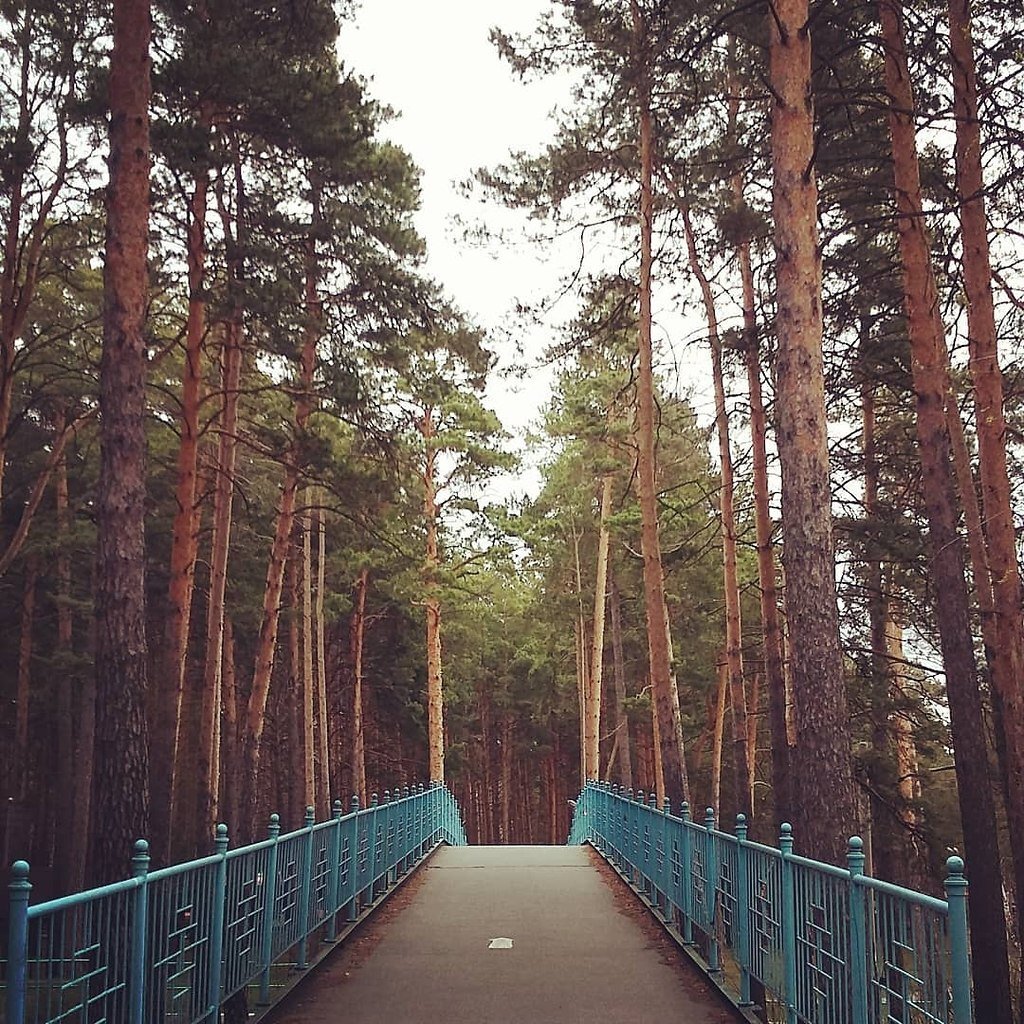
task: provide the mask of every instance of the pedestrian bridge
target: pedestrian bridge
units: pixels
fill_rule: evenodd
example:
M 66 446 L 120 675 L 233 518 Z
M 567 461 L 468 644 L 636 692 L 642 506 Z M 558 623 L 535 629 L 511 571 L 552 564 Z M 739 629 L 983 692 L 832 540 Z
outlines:
M 783 1024 L 970 1024 L 972 1019 L 963 863 L 951 857 L 944 901 L 865 876 L 862 843 L 854 837 L 845 868 L 823 864 L 794 854 L 792 833 L 784 825 L 778 848 L 751 842 L 742 818 L 733 833 L 720 830 L 710 814 L 696 824 L 684 804 L 679 815 L 606 785 L 588 785 L 580 797 L 567 847 L 467 847 L 457 805 L 445 787 L 407 789 L 325 821 L 282 835 L 275 817 L 265 841 L 230 851 L 226 828 L 220 825 L 211 857 L 149 872 L 146 843 L 136 843 L 130 879 L 32 906 L 29 865 L 18 861 L 11 870 L 9 934 L 3 970 L 7 1024 L 234 1024 L 272 1011 L 278 1024 L 423 1021 L 677 1021 L 696 1024 L 748 1019 Z M 396 891 L 404 894 L 367 922 Z

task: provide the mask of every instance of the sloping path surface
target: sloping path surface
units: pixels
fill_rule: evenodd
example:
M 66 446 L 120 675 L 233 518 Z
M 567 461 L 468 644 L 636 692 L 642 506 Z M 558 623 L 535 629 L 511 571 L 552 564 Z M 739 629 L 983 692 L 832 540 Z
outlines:
M 380 929 L 379 938 L 363 963 L 342 952 L 331 958 L 274 1015 L 274 1024 L 400 1024 L 407 1022 L 449 1024 L 524 1024 L 528 1022 L 628 1022 L 632 1024 L 726 1024 L 737 1019 L 707 990 L 699 977 L 631 914 L 626 912 L 583 847 L 444 847 L 431 858 L 414 899 Z M 491 948 L 493 939 L 512 939 L 511 948 Z

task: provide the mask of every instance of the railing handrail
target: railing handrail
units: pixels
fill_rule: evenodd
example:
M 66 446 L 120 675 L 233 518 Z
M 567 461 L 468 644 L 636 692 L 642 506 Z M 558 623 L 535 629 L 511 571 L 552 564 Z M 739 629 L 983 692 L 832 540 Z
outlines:
M 160 1017 L 165 1000 L 172 998 L 182 1024 L 214 1024 L 222 1001 L 246 985 L 259 980 L 261 1002 L 269 1002 L 272 966 L 291 949 L 298 950 L 296 968 L 310 965 L 309 939 L 337 940 L 340 914 L 354 923 L 381 899 L 438 844 L 465 845 L 466 837 L 458 805 L 442 783 L 387 791 L 362 809 L 354 798 L 349 813 L 335 800 L 332 817 L 317 824 L 309 807 L 302 828 L 281 835 L 278 815 L 271 815 L 267 838 L 229 851 L 227 827 L 217 826 L 213 854 L 150 871 L 147 843 L 135 843 L 131 878 L 30 905 L 29 864 L 19 860 L 12 868 L 6 957 L 6 1024 L 47 1024 L 102 1005 L 104 1018 L 135 1024 Z
M 782 825 L 778 848 L 747 840 L 748 822 L 738 814 L 735 835 L 719 828 L 709 807 L 703 824 L 692 820 L 688 804 L 682 804 L 678 816 L 669 807 L 607 783 L 590 783 L 579 794 L 569 838 L 571 845 L 590 841 L 649 902 L 688 949 L 704 945 L 698 960 L 723 988 L 722 952 L 732 955 L 739 973 L 739 990 L 727 993 L 740 1007 L 750 1005 L 751 982 L 755 978 L 785 1006 L 787 1024 L 879 1024 L 890 1019 L 888 1005 L 928 1003 L 927 1021 L 970 1024 L 972 1015 L 964 864 L 958 856 L 947 859 L 946 900 L 866 875 L 864 845 L 859 837 L 850 837 L 845 868 L 794 853 L 792 827 Z M 820 988 L 826 974 L 833 980 L 827 998 Z M 818 1010 L 831 999 L 831 1009 Z

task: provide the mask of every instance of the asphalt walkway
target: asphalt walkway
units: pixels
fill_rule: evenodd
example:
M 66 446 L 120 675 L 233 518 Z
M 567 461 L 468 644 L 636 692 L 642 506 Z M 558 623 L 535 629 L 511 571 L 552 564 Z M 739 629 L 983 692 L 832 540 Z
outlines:
M 394 1024 L 409 1022 L 448 1024 L 518 1024 L 522 1022 L 673 1022 L 677 1024 L 724 1024 L 737 1020 L 705 986 L 697 971 L 669 946 L 636 911 L 635 901 L 602 876 L 585 847 L 444 847 L 424 867 L 413 897 L 369 936 L 362 957 L 343 950 L 328 959 L 283 1005 L 274 1018 L 275 1024 Z

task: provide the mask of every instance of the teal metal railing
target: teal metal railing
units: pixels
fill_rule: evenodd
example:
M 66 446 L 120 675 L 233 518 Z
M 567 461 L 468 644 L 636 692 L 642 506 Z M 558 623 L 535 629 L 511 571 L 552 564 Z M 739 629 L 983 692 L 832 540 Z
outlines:
M 742 814 L 732 835 L 719 829 L 709 808 L 702 825 L 693 821 L 685 803 L 679 816 L 656 806 L 655 797 L 592 782 L 580 793 L 568 844 L 591 843 L 646 899 L 694 957 L 739 1006 L 751 1006 L 752 982 L 758 981 L 786 1024 L 972 1024 L 965 869 L 960 857 L 948 858 L 945 901 L 867 876 L 862 839 L 851 837 L 845 869 L 796 855 L 791 827 L 782 825 L 778 849 L 750 841 Z
M 11 867 L 9 932 L 3 975 L 6 996 L 4 1024 L 54 1024 L 65 1021 L 105 1021 L 114 1024 L 217 1024 L 220 1004 L 250 984 L 258 985 L 258 1002 L 270 1004 L 272 970 L 285 964 L 302 971 L 316 954 L 313 943 L 331 942 L 398 884 L 399 880 L 440 843 L 466 845 L 466 837 L 457 804 L 446 787 L 437 785 L 397 791 L 361 810 L 355 798 L 348 814 L 336 800 L 333 819 L 316 824 L 309 808 L 302 828 L 282 836 L 278 816 L 272 815 L 266 840 L 230 851 L 226 826 L 218 826 L 212 856 L 149 872 L 148 845 L 141 839 L 135 846 L 130 879 L 36 905 L 30 905 L 29 865 L 20 860 Z

